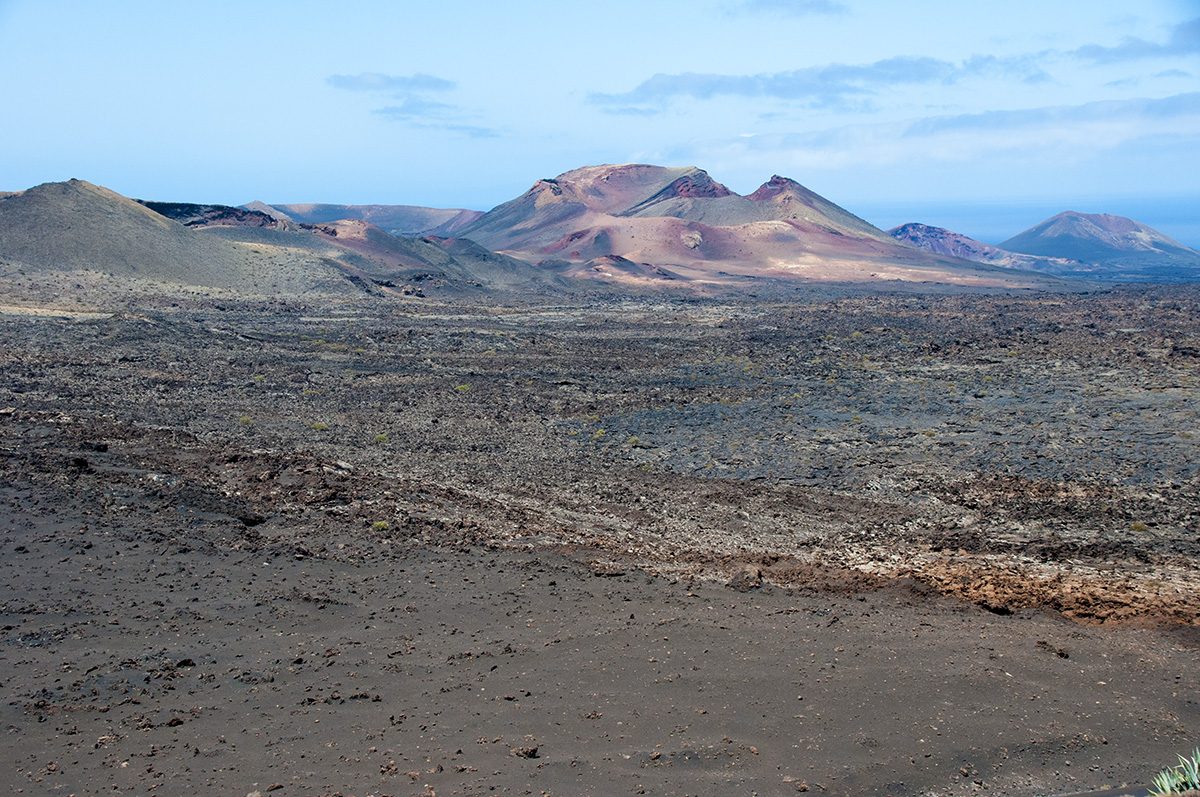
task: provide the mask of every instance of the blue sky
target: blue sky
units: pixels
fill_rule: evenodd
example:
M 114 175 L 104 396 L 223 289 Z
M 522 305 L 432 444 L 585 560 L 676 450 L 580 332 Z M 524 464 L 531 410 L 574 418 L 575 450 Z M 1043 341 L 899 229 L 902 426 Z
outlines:
M 747 193 L 776 172 L 793 178 L 882 226 L 913 220 L 945 225 L 994 242 L 1062 209 L 1130 214 L 1192 245 L 1200 243 L 1200 0 L 943 2 L 936 0 L 613 0 L 604 4 L 553 2 L 211 2 L 206 4 L 0 0 L 0 69 L 8 76 L 0 136 L 0 190 L 76 176 L 143 198 L 239 203 L 252 199 L 490 207 L 524 191 L 534 180 L 585 164 L 633 161 L 700 166 L 735 190 Z

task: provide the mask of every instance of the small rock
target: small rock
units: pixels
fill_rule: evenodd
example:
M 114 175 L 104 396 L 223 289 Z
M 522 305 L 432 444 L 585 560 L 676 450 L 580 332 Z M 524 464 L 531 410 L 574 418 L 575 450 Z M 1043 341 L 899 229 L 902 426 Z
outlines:
M 760 588 L 762 584 L 762 568 L 757 565 L 748 564 L 738 567 L 732 574 L 727 584 L 731 588 L 740 592 L 748 592 Z

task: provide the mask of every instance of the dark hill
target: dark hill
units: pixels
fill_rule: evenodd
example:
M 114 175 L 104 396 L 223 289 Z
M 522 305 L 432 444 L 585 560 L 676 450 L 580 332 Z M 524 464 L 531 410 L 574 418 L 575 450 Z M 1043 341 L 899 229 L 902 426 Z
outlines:
M 285 250 L 247 247 L 215 238 L 189 228 L 113 191 L 76 179 L 44 184 L 0 199 L 0 257 L 21 263 L 24 272 L 94 272 L 122 280 L 197 286 L 258 295 L 355 292 L 355 287 L 332 265 L 317 258 L 303 257 Z

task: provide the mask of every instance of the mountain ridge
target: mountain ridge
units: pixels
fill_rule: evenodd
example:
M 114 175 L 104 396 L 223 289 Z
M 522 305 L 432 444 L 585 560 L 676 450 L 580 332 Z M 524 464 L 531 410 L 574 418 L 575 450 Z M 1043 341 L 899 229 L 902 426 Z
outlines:
M 1064 210 L 998 245 L 989 245 L 948 229 L 912 222 L 894 228 L 888 233 L 899 240 L 924 250 L 1007 267 L 1024 269 L 1065 277 L 1078 277 L 1108 281 L 1192 281 L 1200 279 L 1200 253 L 1133 219 L 1112 214 L 1088 214 Z
M 22 264 L 23 272 L 46 274 L 91 272 L 122 283 L 168 284 L 256 294 L 347 294 L 359 291 L 340 271 L 318 258 L 297 257 L 280 250 L 242 246 L 207 236 L 109 189 L 75 178 L 66 181 L 45 183 L 0 199 L 0 257 Z
M 1060 274 L 1068 272 L 1073 268 L 1081 270 L 1086 268 L 1085 264 L 1072 260 L 1011 252 L 945 228 L 914 222 L 910 222 L 888 230 L 888 234 L 900 241 L 931 252 L 1004 267 L 1037 271 L 1044 273 Z
M 318 224 L 344 220 L 356 220 L 369 222 L 391 234 L 407 236 L 428 235 L 450 236 L 482 215 L 481 211 L 457 208 L 435 208 L 411 205 L 296 203 L 270 204 L 256 200 L 241 206 L 248 210 L 255 210 L 276 216 L 280 220 L 311 224 Z
M 1028 254 L 1060 256 L 1100 262 L 1115 261 L 1146 254 L 1200 261 L 1200 252 L 1185 245 L 1146 225 L 1129 218 L 1112 214 L 1092 214 L 1075 211 L 1063 211 L 1000 243 L 1002 249 Z
M 582 167 L 536 181 L 525 193 L 497 206 L 463 228 L 459 233 L 491 249 L 535 262 L 548 258 L 580 263 L 611 256 L 664 268 L 681 281 L 719 283 L 743 277 L 826 282 L 891 280 L 1028 287 L 1040 283 L 1037 275 L 1025 276 L 955 258 L 921 253 L 793 180 L 775 175 L 747 197 L 737 194 L 696 166 L 666 167 L 647 164 L 608 164 Z M 601 262 L 602 270 L 614 273 L 630 271 Z
M 545 287 L 555 281 L 526 262 L 488 252 L 469 241 L 459 244 L 455 238 L 430 236 L 396 236 L 362 219 L 343 219 L 311 224 L 292 220 L 284 221 L 263 211 L 238 207 L 138 200 L 141 204 L 184 224 L 223 239 L 249 245 L 263 244 L 305 251 L 337 264 L 350 278 L 362 284 L 419 296 L 432 289 L 448 292 Z

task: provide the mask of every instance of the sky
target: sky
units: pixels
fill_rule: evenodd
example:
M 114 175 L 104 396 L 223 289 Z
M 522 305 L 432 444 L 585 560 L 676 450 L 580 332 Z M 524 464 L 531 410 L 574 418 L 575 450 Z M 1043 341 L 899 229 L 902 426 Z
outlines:
M 773 174 L 788 176 L 882 227 L 918 220 L 996 242 L 1064 209 L 1129 215 L 1200 247 L 1200 0 L 964 2 L 957 0 L 611 0 L 603 4 L 537 0 L 408 2 L 165 2 L 0 0 L 0 71 L 7 76 L 0 120 L 0 191 L 76 176 L 138 198 L 240 204 L 257 198 L 270 202 L 382 203 L 487 209 L 524 192 L 536 180 L 587 164 L 635 162 L 699 166 L 737 192 L 750 192 Z

